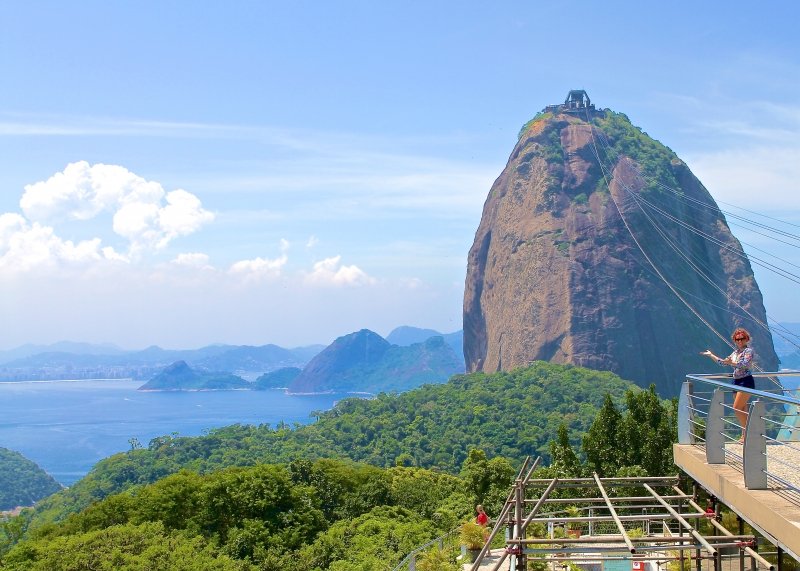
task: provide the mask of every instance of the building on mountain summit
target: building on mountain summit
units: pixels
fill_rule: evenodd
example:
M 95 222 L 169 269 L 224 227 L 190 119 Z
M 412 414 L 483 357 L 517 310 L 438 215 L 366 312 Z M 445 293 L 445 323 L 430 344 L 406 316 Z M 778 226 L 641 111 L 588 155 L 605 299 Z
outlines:
M 550 105 L 545 108 L 545 112 L 573 114 L 584 116 L 593 114 L 597 111 L 594 104 L 592 104 L 586 90 L 570 90 L 563 104 L 557 105 Z

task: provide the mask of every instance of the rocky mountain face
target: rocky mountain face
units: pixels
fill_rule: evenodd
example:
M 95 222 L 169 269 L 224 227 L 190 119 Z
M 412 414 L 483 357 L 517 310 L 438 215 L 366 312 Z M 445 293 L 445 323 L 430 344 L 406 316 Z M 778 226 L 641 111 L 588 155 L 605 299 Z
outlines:
M 550 108 L 526 124 L 503 172 L 491 187 L 469 256 L 464 299 L 464 349 L 467 372 L 508 370 L 540 360 L 612 371 L 645 387 L 654 382 L 661 396 L 676 396 L 686 373 L 728 372 L 697 353 L 707 348 L 722 356 L 729 353 L 730 332 L 739 325 L 750 329 L 761 369 L 775 371 L 778 363 L 769 331 L 758 324 L 767 322 L 762 297 L 748 261 L 710 194 L 677 155 L 632 125 L 626 116 L 606 110 L 569 115 Z

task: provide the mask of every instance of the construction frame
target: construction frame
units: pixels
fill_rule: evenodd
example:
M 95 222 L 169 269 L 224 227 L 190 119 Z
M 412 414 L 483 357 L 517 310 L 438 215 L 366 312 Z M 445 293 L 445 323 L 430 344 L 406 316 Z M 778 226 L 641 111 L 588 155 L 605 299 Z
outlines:
M 590 478 L 562 478 L 536 479 L 531 476 L 541 460 L 532 461 L 527 457 L 519 472 L 501 513 L 496 519 L 485 545 L 475 557 L 469 570 L 554 571 L 657 571 L 661 570 L 690 571 L 722 571 L 722 561 L 738 560 L 738 571 L 774 570 L 775 566 L 758 553 L 757 539 L 754 535 L 734 534 L 719 523 L 719 506 L 712 502 L 704 507 L 698 504 L 696 494 L 688 494 L 681 489 L 678 476 L 601 478 L 596 473 Z M 502 534 L 505 538 L 505 548 L 499 557 L 491 555 L 491 543 Z

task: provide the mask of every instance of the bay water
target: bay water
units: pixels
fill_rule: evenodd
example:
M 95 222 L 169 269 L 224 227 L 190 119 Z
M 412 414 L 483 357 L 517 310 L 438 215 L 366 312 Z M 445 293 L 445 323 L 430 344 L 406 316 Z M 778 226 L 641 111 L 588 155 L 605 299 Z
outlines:
M 130 449 L 132 439 L 137 439 L 145 448 L 152 438 L 165 435 L 198 436 L 211 429 L 236 424 L 268 424 L 274 427 L 280 422 L 306 424 L 313 421 L 311 412 L 330 409 L 342 395 L 287 395 L 282 390 L 251 391 L 144 392 L 136 390 L 143 382 L 126 380 L 93 380 L 85 381 L 12 382 L 0 383 L 0 446 L 19 452 L 36 463 L 62 484 L 68 486 L 84 476 L 96 462 L 113 454 Z

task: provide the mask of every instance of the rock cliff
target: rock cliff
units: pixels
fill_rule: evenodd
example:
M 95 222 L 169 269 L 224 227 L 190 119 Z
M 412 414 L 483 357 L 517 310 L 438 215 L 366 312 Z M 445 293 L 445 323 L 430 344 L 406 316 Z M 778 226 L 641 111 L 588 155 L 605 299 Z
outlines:
M 507 165 L 490 190 L 468 259 L 464 304 L 464 352 L 468 372 L 508 370 L 541 360 L 607 370 L 645 386 L 654 382 L 661 396 L 674 396 L 687 373 L 726 371 L 697 353 L 709 347 L 720 355 L 731 351 L 712 329 L 728 339 L 733 328 L 741 325 L 750 329 L 761 368 L 774 371 L 778 364 L 769 331 L 756 323 L 767 323 L 762 298 L 748 261 L 712 197 L 676 154 L 632 125 L 626 116 L 606 110 L 586 112 L 583 117 L 549 108 L 524 126 Z

